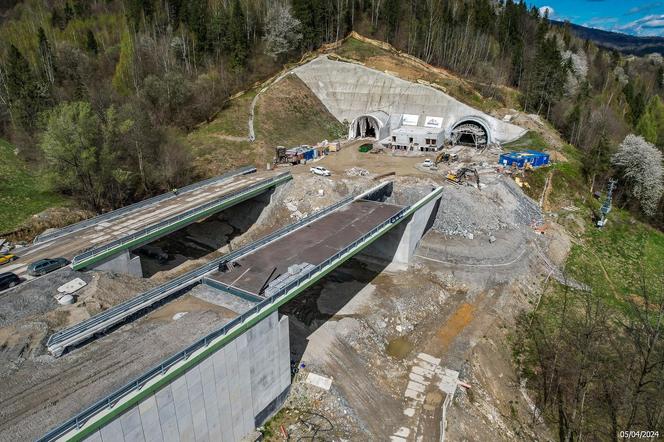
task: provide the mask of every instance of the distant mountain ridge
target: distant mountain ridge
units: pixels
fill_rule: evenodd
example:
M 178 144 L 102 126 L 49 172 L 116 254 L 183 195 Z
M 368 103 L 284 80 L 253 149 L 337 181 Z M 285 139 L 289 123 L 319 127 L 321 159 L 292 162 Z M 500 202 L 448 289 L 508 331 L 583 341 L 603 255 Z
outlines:
M 657 52 L 664 55 L 664 37 L 650 37 L 636 36 L 586 27 L 577 24 L 569 23 L 570 29 L 580 38 L 592 41 L 599 46 L 609 49 L 613 49 L 626 54 L 631 54 L 641 56 Z M 566 22 L 551 20 L 551 23 L 560 26 L 564 26 Z

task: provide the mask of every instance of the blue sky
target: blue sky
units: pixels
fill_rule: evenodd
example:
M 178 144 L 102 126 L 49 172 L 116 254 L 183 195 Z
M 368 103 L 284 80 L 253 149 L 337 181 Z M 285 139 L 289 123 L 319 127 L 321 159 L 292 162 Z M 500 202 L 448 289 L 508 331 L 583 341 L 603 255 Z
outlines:
M 542 10 L 547 7 L 551 9 L 550 17 L 559 20 L 568 20 L 573 23 L 600 29 L 625 33 L 633 35 L 648 36 L 664 36 L 664 0 L 529 0 L 527 4 L 534 4 Z

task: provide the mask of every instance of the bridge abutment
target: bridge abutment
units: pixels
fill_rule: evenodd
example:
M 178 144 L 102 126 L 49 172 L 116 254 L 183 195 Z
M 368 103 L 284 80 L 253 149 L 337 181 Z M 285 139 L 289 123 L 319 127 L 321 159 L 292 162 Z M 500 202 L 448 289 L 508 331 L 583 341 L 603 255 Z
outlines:
M 143 273 L 140 256 L 134 255 L 128 250 L 124 250 L 119 253 L 100 263 L 97 263 L 90 267 L 91 269 L 126 274 L 138 277 L 143 277 Z
M 389 271 L 396 271 L 405 269 L 409 264 L 420 240 L 433 224 L 441 201 L 440 197 L 430 201 L 421 207 L 406 220 L 402 222 L 379 239 L 363 250 L 357 258 L 368 262 L 389 263 L 385 269 Z
M 149 395 L 127 411 L 87 437 L 84 441 L 133 441 L 142 439 L 180 441 L 190 440 L 241 441 L 257 427 L 261 425 L 283 405 L 290 389 L 290 353 L 288 316 L 281 316 L 275 311 L 253 327 L 153 394 Z

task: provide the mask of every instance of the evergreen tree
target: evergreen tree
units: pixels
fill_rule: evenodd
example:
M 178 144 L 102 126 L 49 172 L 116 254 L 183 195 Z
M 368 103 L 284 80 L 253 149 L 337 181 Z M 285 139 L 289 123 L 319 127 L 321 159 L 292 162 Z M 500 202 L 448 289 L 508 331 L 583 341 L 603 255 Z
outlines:
M 192 31 L 195 36 L 198 50 L 203 52 L 208 49 L 208 38 L 207 34 L 208 30 L 208 5 L 207 0 L 188 0 L 186 8 L 187 8 L 186 13 L 188 28 Z
M 99 54 L 98 53 L 98 44 L 93 32 L 91 29 L 88 29 L 86 35 L 86 47 L 88 51 L 95 55 Z
M 596 176 L 600 176 L 609 171 L 611 162 L 612 148 L 610 141 L 605 131 L 602 131 L 597 141 L 582 158 L 582 169 L 585 175 L 590 180 L 591 190 L 594 184 Z
M 185 4 L 184 0 L 169 0 L 166 7 L 167 8 L 166 13 L 168 17 L 168 21 L 173 29 L 177 29 L 180 23 L 183 19 Z M 223 9 L 222 7 L 218 9 Z
M 637 133 L 645 138 L 649 142 L 654 144 L 661 148 L 664 148 L 664 104 L 658 95 L 654 95 L 649 101 L 644 111 L 637 122 L 636 129 Z
M 386 39 L 388 42 L 392 42 L 396 39 L 400 20 L 401 19 L 400 10 L 400 6 L 401 4 L 399 0 L 386 0 L 384 7 L 384 14 L 386 25 Z
M 38 47 L 39 61 L 41 68 L 42 75 L 48 83 L 53 84 L 54 82 L 54 59 L 50 45 L 46 35 L 42 27 L 38 27 Z
M 561 98 L 569 67 L 568 62 L 564 62 L 560 53 L 556 36 L 546 37 L 546 31 L 541 28 L 538 34 L 538 50 L 534 60 L 527 87 L 524 96 L 524 109 L 529 109 L 538 113 L 543 113 L 548 117 L 551 107 L 557 100 Z
M 646 102 L 644 86 L 641 82 L 635 81 L 636 87 L 633 83 L 633 81 L 629 81 L 623 89 L 623 93 L 629 106 L 628 121 L 635 126 L 636 126 L 645 108 Z M 627 72 L 627 65 L 626 70 Z
M 302 42 L 302 46 L 307 49 L 312 49 L 318 42 L 318 37 L 316 17 L 317 16 L 318 2 L 317 0 L 292 0 L 292 8 L 293 16 L 301 22 Z
M 146 22 L 150 22 L 154 14 L 154 7 L 151 0 L 125 0 L 125 8 L 127 20 L 135 32 L 139 27 L 144 17 Z
M 14 45 L 11 44 L 6 65 L 6 86 L 8 97 L 8 105 L 11 117 L 15 125 L 30 132 L 36 127 L 38 113 L 45 107 L 47 97 L 32 71 L 28 62 Z
M 230 52 L 229 33 L 229 19 L 227 12 L 224 8 L 218 8 L 209 21 L 207 33 L 208 44 L 210 49 L 216 53 L 226 52 Z
M 243 67 L 246 63 L 248 52 L 248 44 L 245 23 L 245 15 L 243 11 L 239 0 L 235 0 L 232 9 L 232 18 L 229 24 L 229 34 L 231 57 L 232 63 L 234 67 Z
M 116 66 L 114 75 L 112 81 L 114 87 L 121 95 L 129 95 L 131 94 L 135 84 L 134 77 L 134 45 L 131 33 L 128 26 L 123 32 L 120 47 L 120 55 L 119 60 Z

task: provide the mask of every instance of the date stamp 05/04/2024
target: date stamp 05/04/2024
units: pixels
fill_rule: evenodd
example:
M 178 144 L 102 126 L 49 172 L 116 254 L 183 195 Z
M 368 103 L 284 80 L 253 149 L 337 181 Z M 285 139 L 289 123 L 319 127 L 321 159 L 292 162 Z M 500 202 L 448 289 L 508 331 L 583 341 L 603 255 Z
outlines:
M 659 431 L 643 430 L 625 430 L 618 432 L 618 437 L 624 439 L 659 439 Z

